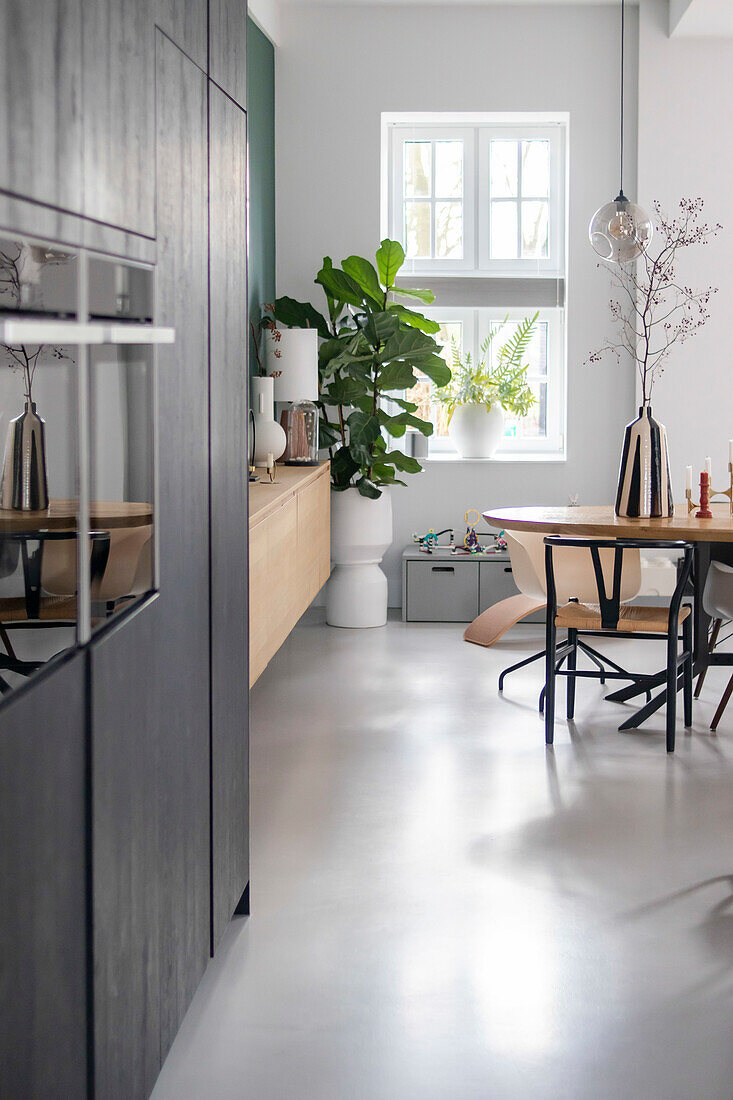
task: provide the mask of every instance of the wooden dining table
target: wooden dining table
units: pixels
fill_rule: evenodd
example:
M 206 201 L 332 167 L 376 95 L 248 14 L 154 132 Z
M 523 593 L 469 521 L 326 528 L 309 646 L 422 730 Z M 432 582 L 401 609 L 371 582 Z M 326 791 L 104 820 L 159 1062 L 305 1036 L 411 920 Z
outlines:
M 542 506 L 493 508 L 483 512 L 483 517 L 492 528 L 510 531 L 522 531 L 578 537 L 654 540 L 679 540 L 692 543 L 694 547 L 693 570 L 692 574 L 694 641 L 694 671 L 697 676 L 712 665 L 733 666 L 733 653 L 716 651 L 710 654 L 708 642 L 710 621 L 703 607 L 703 592 L 711 559 L 733 564 L 733 515 L 729 504 L 712 503 L 713 519 L 698 519 L 688 511 L 686 504 L 676 505 L 674 515 L 668 518 L 629 519 L 616 516 L 612 506 Z M 643 693 L 645 689 L 632 686 L 613 694 L 618 701 L 624 701 Z

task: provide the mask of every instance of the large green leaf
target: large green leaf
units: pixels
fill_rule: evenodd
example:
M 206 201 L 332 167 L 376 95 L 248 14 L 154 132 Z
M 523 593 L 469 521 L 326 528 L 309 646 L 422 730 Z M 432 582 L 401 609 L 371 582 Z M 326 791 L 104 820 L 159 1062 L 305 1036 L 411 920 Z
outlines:
M 397 360 L 384 364 L 378 378 L 380 392 L 388 392 L 408 389 L 415 385 L 417 380 L 411 363 Z
M 365 294 L 379 304 L 383 301 L 384 295 L 377 273 L 372 264 L 364 258 L 353 255 L 342 261 L 343 271 L 361 287 Z
M 319 419 L 319 446 L 325 448 L 329 448 L 341 441 L 341 435 L 338 426 L 331 423 L 322 416 Z
M 419 431 L 426 436 L 433 434 L 433 424 L 406 412 L 393 416 L 385 413 L 382 421 L 382 425 L 392 437 L 400 437 L 404 434 L 406 427 L 412 427 Z
M 376 253 L 377 266 L 381 283 L 388 290 L 392 290 L 397 274 L 404 263 L 405 257 L 404 249 L 399 242 L 386 239 L 381 242 L 380 247 Z
M 363 394 L 363 386 L 357 380 L 347 376 L 336 376 L 325 388 L 321 397 L 328 405 L 350 405 Z
M 334 486 L 338 489 L 346 488 L 350 485 L 352 477 L 360 468 L 359 463 L 355 461 L 348 447 L 341 446 L 335 453 L 331 461 L 331 475 Z
M 372 480 L 368 479 L 365 475 L 356 480 L 356 487 L 361 495 L 370 499 L 378 499 L 381 495 L 381 491 Z
M 412 288 L 408 288 L 400 285 L 396 285 L 391 288 L 393 294 L 420 300 L 424 303 L 430 305 L 435 301 L 435 296 L 434 292 L 428 289 Z
M 398 450 L 393 450 L 385 453 L 382 457 L 382 461 L 391 463 L 399 470 L 409 473 L 416 473 L 421 472 L 422 468 L 419 462 L 415 458 L 406 455 L 402 452 Z
M 416 368 L 429 377 L 436 387 L 440 388 L 446 385 L 450 382 L 452 375 L 451 370 L 442 358 L 436 354 L 430 354 L 415 359 L 414 364 Z
M 388 310 L 394 313 L 406 324 L 429 334 L 434 334 L 440 331 L 440 324 L 398 303 L 389 303 Z
M 324 257 L 323 265 L 314 282 L 321 285 L 334 300 L 357 306 L 362 306 L 364 296 L 359 286 L 347 275 L 339 269 L 334 268 L 330 257 Z
M 372 467 L 372 476 L 375 483 L 382 485 L 397 485 L 406 486 L 406 482 L 396 478 L 394 468 L 381 462 L 377 462 Z
M 386 342 L 382 353 L 385 361 L 397 359 L 413 359 L 436 352 L 438 346 L 432 337 L 414 328 L 408 328 L 400 327 Z
M 275 320 L 288 327 L 303 328 L 315 328 L 323 339 L 328 339 L 330 335 L 329 327 L 324 317 L 308 302 L 299 302 L 292 298 L 284 296 L 277 299 L 275 305 Z
M 371 447 L 380 434 L 379 416 L 359 410 L 354 410 L 347 419 L 349 430 L 349 438 L 350 444 L 357 444 Z
M 319 371 L 322 377 L 326 377 L 333 373 L 334 368 L 333 361 L 343 350 L 343 344 L 340 339 L 332 337 L 320 344 L 318 353 L 319 363 Z

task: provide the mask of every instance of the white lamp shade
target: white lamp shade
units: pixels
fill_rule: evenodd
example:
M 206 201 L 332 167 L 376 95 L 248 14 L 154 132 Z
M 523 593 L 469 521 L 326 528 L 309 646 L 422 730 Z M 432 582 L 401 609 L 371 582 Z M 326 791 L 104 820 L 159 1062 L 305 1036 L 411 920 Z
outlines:
M 270 330 L 266 331 L 266 368 L 268 375 L 274 375 L 274 392 L 275 400 L 281 402 L 291 402 L 305 400 L 314 401 L 318 400 L 318 334 L 315 329 L 281 328 L 275 334 Z

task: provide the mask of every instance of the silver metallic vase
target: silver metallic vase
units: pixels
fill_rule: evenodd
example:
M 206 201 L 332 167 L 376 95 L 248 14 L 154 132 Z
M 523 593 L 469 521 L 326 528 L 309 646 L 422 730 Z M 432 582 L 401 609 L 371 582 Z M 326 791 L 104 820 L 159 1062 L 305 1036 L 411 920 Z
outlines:
M 639 417 L 626 426 L 621 460 L 615 511 L 617 516 L 627 518 L 656 518 L 669 517 L 674 514 L 666 431 L 665 427 L 653 419 L 650 406 L 646 405 L 639 409 Z
M 0 503 L 3 509 L 30 511 L 44 511 L 49 505 L 45 442 L 45 422 L 36 414 L 36 404 L 26 402 L 24 412 L 10 422 L 6 442 L 0 496 Z

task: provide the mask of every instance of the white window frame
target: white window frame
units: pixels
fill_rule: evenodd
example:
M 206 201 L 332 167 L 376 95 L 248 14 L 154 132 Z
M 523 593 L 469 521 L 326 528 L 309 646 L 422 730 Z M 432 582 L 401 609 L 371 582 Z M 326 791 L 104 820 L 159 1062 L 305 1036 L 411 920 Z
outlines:
M 519 437 L 505 439 L 491 461 L 511 461 L 529 459 L 563 460 L 566 456 L 566 432 L 565 421 L 566 399 L 566 350 L 565 311 L 562 307 L 534 309 L 523 307 L 502 308 L 493 306 L 469 308 L 430 308 L 424 312 L 439 323 L 454 321 L 463 323 L 464 342 L 463 353 L 469 351 L 475 363 L 482 342 L 488 336 L 491 325 L 507 317 L 507 329 L 538 311 L 538 320 L 548 324 L 547 404 L 547 436 L 535 439 Z M 430 436 L 428 440 L 428 459 L 460 459 L 449 439 Z
M 393 239 L 404 242 L 403 165 L 403 141 L 408 140 L 464 140 L 464 259 L 458 260 L 417 258 L 405 260 L 404 274 L 433 275 L 446 274 L 484 276 L 562 277 L 565 273 L 567 222 L 567 114 L 475 113 L 464 114 L 444 113 L 436 114 L 382 114 L 382 231 Z M 549 204 L 549 256 L 542 259 L 491 260 L 490 255 L 490 192 L 489 162 L 490 140 L 497 137 L 523 139 L 537 137 L 549 140 L 551 148 L 551 174 Z
M 486 207 L 483 217 L 478 216 L 478 267 L 481 272 L 493 275 L 540 274 L 558 277 L 565 273 L 565 243 L 564 128 L 560 125 L 541 127 L 518 126 L 512 123 L 500 126 L 481 127 L 478 132 L 478 194 L 485 197 Z M 493 139 L 525 140 L 540 139 L 550 143 L 550 192 L 548 198 L 548 257 L 542 258 L 491 259 L 490 251 L 492 198 L 490 191 L 490 144 Z M 498 200 L 509 203 L 514 202 L 521 208 L 522 195 L 520 178 L 518 197 Z M 517 233 L 521 233 L 519 219 Z M 527 199 L 538 198 L 527 194 Z
M 476 251 L 475 211 L 476 207 L 475 186 L 476 173 L 475 164 L 475 133 L 472 128 L 458 127 L 432 127 L 410 126 L 393 129 L 390 159 L 391 198 L 390 207 L 393 212 L 394 225 L 390 232 L 392 238 L 405 244 L 404 224 L 405 204 L 403 196 L 404 166 L 404 145 L 405 141 L 428 142 L 461 140 L 463 144 L 463 227 L 463 259 L 417 258 L 406 261 L 406 268 L 413 271 L 427 270 L 444 274 L 448 272 L 469 272 L 475 270 L 477 260 Z M 431 153 L 431 195 L 421 200 L 430 202 L 432 206 L 443 197 L 435 196 L 435 157 Z M 431 220 L 431 245 L 432 237 L 433 213 Z

